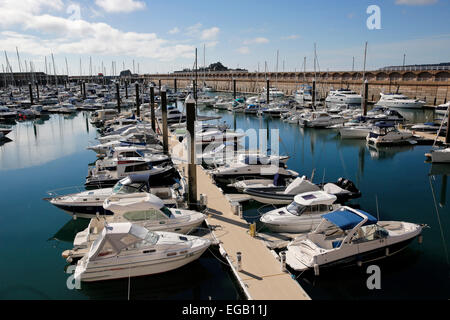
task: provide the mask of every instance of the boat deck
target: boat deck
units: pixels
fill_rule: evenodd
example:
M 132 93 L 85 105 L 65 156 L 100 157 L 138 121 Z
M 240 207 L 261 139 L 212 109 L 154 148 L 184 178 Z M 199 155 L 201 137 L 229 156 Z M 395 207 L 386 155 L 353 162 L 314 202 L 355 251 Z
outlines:
M 249 224 L 234 213 L 232 204 L 224 193 L 215 185 L 213 178 L 198 164 L 197 169 L 197 199 L 202 194 L 207 195 L 207 223 L 213 230 L 213 235 L 220 243 L 220 247 L 226 252 L 229 259 L 232 263 L 231 267 L 248 298 L 256 300 L 311 300 L 308 295 L 299 284 L 288 272 L 283 272 L 280 263 L 261 238 L 249 236 Z M 169 148 L 174 157 L 181 156 L 173 149 L 180 143 L 173 137 L 169 137 Z M 187 173 L 187 165 L 183 163 L 178 165 L 181 173 Z M 241 271 L 237 267 L 237 252 L 241 252 Z

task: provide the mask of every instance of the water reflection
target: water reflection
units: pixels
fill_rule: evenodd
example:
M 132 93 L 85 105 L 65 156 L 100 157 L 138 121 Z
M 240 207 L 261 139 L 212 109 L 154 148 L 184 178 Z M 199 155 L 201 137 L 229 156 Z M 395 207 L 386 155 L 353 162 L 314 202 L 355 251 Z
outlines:
M 41 165 L 61 157 L 66 156 L 86 147 L 89 140 L 95 137 L 95 131 L 91 130 L 91 135 L 86 137 L 86 124 L 84 120 L 83 114 L 79 113 L 67 119 L 61 115 L 51 115 L 47 120 L 44 118 L 33 121 L 20 122 L 15 125 L 10 135 L 13 143 L 4 144 L 0 145 L 0 170 L 8 170 L 31 167 Z M 48 121 L 47 125 L 42 125 Z

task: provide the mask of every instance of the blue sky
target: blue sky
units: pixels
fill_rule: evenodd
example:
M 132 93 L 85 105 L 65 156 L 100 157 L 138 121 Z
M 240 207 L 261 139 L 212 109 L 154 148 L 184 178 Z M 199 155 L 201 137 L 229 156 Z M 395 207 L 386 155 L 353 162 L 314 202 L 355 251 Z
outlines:
M 32 61 L 36 70 L 44 70 L 44 55 L 51 62 L 50 54 L 54 52 L 57 73 L 66 73 L 65 58 L 67 58 L 69 74 L 79 74 L 81 57 L 83 74 L 89 74 L 89 58 L 92 57 L 92 73 L 101 71 L 102 61 L 107 74 L 111 74 L 111 65 L 115 60 L 117 70 L 130 69 L 135 60 L 135 71 L 146 72 L 168 72 L 193 65 L 193 55 L 196 46 L 199 53 L 199 65 L 203 65 L 203 46 L 206 45 L 206 64 L 219 61 L 230 67 L 242 67 L 253 71 L 259 67 L 262 72 L 266 63 L 270 71 L 276 70 L 276 54 L 279 50 L 278 71 L 299 70 L 303 68 L 303 57 L 307 57 L 306 70 L 313 70 L 314 42 L 317 46 L 318 70 L 351 70 L 354 56 L 356 69 L 362 69 L 365 40 L 368 42 L 367 69 L 374 69 L 387 65 L 401 64 L 406 53 L 406 64 L 450 62 L 450 0 L 396 0 L 374 1 L 348 0 L 343 1 L 259 0 L 224 1 L 140 0 L 1 0 L 0 5 L 0 49 L 7 51 L 9 61 L 14 71 L 19 70 L 15 48 L 19 48 L 22 66 L 25 70 L 25 60 Z M 369 30 L 365 24 L 369 16 L 365 11 L 369 5 L 378 5 L 381 13 L 381 30 Z M 3 57 L 2 64 L 7 65 Z

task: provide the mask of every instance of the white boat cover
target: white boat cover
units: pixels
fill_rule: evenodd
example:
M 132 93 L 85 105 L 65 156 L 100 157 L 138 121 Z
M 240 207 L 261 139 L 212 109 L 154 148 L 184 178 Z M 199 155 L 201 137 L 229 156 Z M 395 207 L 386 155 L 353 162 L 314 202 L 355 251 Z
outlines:
M 298 194 L 311 191 L 317 191 L 321 189 L 319 187 L 308 180 L 307 180 L 305 176 L 300 177 L 297 178 L 289 184 L 286 188 L 284 192 L 284 194 Z

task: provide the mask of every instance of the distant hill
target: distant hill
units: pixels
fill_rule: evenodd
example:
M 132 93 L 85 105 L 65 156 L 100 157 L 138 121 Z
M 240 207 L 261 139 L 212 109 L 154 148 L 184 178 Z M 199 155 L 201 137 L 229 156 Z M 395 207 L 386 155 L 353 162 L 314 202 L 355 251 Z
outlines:
M 215 72 L 220 71 L 237 71 L 248 72 L 248 70 L 239 68 L 235 69 L 231 69 L 225 66 L 220 62 L 210 64 L 207 68 L 201 67 L 197 69 L 198 72 L 202 72 L 215 71 Z M 184 73 L 188 72 L 192 72 L 194 71 L 193 69 L 185 68 L 185 69 L 178 71 L 174 71 L 174 73 L 180 73 L 184 72 Z

